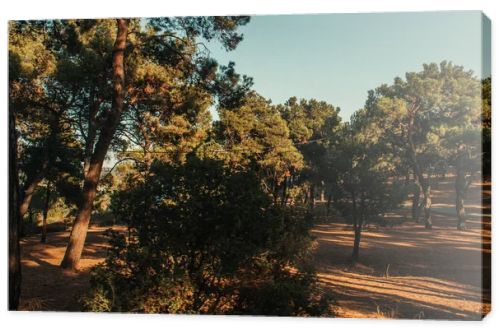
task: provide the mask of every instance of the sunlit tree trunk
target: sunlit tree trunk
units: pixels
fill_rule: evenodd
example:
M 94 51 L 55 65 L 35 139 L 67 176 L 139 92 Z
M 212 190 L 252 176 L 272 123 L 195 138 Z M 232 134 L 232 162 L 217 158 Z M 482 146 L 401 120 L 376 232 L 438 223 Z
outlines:
M 464 204 L 464 196 L 462 192 L 463 191 L 457 191 L 456 199 L 456 203 L 457 219 L 458 219 L 457 224 L 457 229 L 462 230 L 466 229 L 466 214 Z
M 432 227 L 431 206 L 432 206 L 431 187 L 430 183 L 428 180 L 427 183 L 424 188 L 423 194 L 424 202 L 424 218 L 425 228 L 427 229 L 431 229 Z
M 88 172 L 85 174 L 84 181 L 82 201 L 73 226 L 66 251 L 61 266 L 63 268 L 76 270 L 78 266 L 84 246 L 97 189 L 104 160 L 120 121 L 123 110 L 125 89 L 125 81 L 124 56 L 127 41 L 128 25 L 128 20 L 124 19 L 117 19 L 117 34 L 113 51 L 113 90 L 112 107 L 104 122 L 89 165 Z

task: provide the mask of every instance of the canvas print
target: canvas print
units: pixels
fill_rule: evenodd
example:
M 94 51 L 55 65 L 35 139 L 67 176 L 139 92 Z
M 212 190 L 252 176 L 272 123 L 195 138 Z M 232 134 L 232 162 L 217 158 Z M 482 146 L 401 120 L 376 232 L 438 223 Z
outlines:
M 491 109 L 490 20 L 479 11 L 296 15 L 25 20 L 9 21 L 9 77 L 9 310 L 232 315 L 409 319 L 481 320 L 491 309 Z

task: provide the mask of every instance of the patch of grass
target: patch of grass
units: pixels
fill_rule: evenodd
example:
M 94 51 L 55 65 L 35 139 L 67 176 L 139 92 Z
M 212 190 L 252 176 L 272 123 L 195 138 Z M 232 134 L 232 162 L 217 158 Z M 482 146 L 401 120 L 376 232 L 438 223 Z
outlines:
M 399 318 L 398 313 L 398 309 L 397 307 L 393 308 L 394 307 L 389 307 L 384 310 L 377 304 L 375 304 L 376 306 L 376 318 L 385 319 L 390 319 Z

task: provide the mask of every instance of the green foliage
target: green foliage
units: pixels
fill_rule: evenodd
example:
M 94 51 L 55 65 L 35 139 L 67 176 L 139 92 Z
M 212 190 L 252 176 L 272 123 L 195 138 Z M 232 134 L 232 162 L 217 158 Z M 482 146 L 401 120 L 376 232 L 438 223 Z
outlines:
M 129 188 L 114 195 L 113 207 L 118 220 L 129 225 L 129 236 L 113 234 L 106 262 L 93 271 L 93 291 L 84 304 L 91 310 L 101 308 L 103 296 L 112 311 L 235 314 L 264 311 L 268 314 L 292 315 L 319 314 L 321 308 L 312 299 L 313 278 L 301 269 L 310 249 L 312 239 L 309 234 L 310 223 L 301 212 L 283 212 L 273 205 L 268 195 L 262 191 L 260 183 L 254 172 L 230 170 L 220 160 L 201 160 L 192 155 L 184 165 L 173 166 L 156 160 L 146 183 L 132 181 Z M 283 298 L 275 310 L 261 303 L 269 302 L 268 293 Z
M 452 137 L 456 139 L 457 133 L 469 132 L 480 125 L 480 99 L 481 95 L 479 82 L 470 71 L 465 71 L 462 67 L 454 65 L 448 62 L 443 62 L 439 65 L 435 64 L 425 64 L 422 72 L 411 72 L 406 74 L 406 80 L 397 77 L 392 86 L 381 86 L 376 90 L 377 108 L 381 114 L 380 119 L 385 118 L 385 124 L 399 131 L 399 135 L 393 139 L 395 144 L 399 143 L 406 151 L 410 150 L 409 137 L 413 141 L 418 166 L 423 173 L 431 172 L 444 162 L 451 163 L 458 141 L 451 141 Z M 408 135 L 409 124 L 411 124 L 413 131 Z
M 335 179 L 333 185 L 335 199 L 334 204 L 339 212 L 355 227 L 360 228 L 366 224 L 381 222 L 383 214 L 397 208 L 405 198 L 407 190 L 398 179 L 399 175 L 395 173 L 395 167 L 398 161 L 394 159 L 383 141 L 383 134 L 379 133 L 378 128 L 371 122 L 367 110 L 360 110 L 353 115 L 350 124 L 346 124 L 339 132 L 339 140 L 330 147 L 330 170 Z
M 310 192 L 309 197 L 314 196 L 314 191 L 315 187 L 323 187 L 325 182 L 329 182 L 329 174 L 327 170 L 327 150 L 328 142 L 335 136 L 337 129 L 340 124 L 339 109 L 323 101 L 318 101 L 314 99 L 308 100 L 302 99 L 299 101 L 296 97 L 292 97 L 283 105 L 277 107 L 278 111 L 286 121 L 290 131 L 290 137 L 302 155 L 304 160 L 304 168 L 301 169 L 297 179 L 294 183 L 307 183 L 308 187 L 307 192 Z M 314 198 L 307 198 L 313 204 Z

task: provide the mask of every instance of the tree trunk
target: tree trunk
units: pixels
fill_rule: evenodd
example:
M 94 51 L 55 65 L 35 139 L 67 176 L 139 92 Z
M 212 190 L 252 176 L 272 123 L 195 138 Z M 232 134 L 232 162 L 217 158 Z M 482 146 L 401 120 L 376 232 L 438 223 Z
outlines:
M 31 203 L 33 195 L 40 182 L 42 182 L 52 161 L 51 152 L 53 146 L 58 139 L 59 129 L 59 123 L 61 114 L 50 114 L 50 134 L 44 145 L 40 170 L 32 176 L 29 176 L 24 186 L 18 211 L 20 218 L 20 222 L 22 225 L 23 218 L 26 214 Z
M 90 164 L 96 138 L 97 132 L 97 124 L 96 117 L 102 102 L 101 98 L 96 98 L 94 90 L 91 94 L 91 105 L 89 108 L 89 114 L 87 122 L 88 131 L 85 143 L 84 160 L 84 175 L 87 174 L 90 167 Z
M 309 194 L 309 203 L 311 212 L 314 211 L 315 205 L 315 185 L 313 184 L 310 185 Z
M 120 121 L 124 103 L 125 85 L 124 54 L 127 42 L 128 24 L 128 19 L 117 19 L 117 34 L 113 51 L 113 96 L 111 110 L 107 116 L 101 129 L 99 137 L 87 172 L 84 178 L 83 194 L 82 201 L 71 232 L 68 244 L 61 266 L 62 268 L 76 270 L 82 253 L 95 198 L 104 160 L 110 145 Z
M 461 230 L 465 230 L 466 228 L 466 214 L 464 204 L 464 195 L 462 191 L 457 191 L 456 198 L 456 202 L 457 220 L 458 218 L 457 225 L 457 229 Z
M 415 144 L 413 140 L 413 134 L 414 128 L 415 116 L 418 110 L 418 106 L 416 106 L 408 110 L 408 130 L 407 137 L 409 145 L 410 151 L 410 156 L 412 160 L 413 170 L 417 182 L 423 193 L 424 204 L 424 213 L 425 229 L 432 229 L 431 208 L 432 202 L 431 197 L 431 193 L 430 174 L 427 181 L 425 178 L 421 166 L 417 158 L 417 152 Z
M 329 216 L 330 215 L 331 205 L 333 197 L 333 193 L 329 193 L 327 198 L 326 211 L 327 216 Z
M 276 176 L 275 176 L 272 182 L 272 188 L 273 203 L 277 208 L 279 201 L 279 185 Z
M 407 185 L 409 184 L 410 178 L 410 174 L 408 171 L 405 175 L 405 180 L 404 184 Z
M 40 172 L 35 175 L 31 180 L 28 180 L 22 193 L 21 199 L 19 204 L 18 213 L 21 220 L 25 216 L 28 211 L 34 193 L 37 187 L 44 177 L 47 166 L 47 162 L 45 160 L 42 164 L 42 168 Z
M 287 183 L 288 179 L 286 175 L 285 176 L 283 182 L 282 193 L 281 207 L 285 207 L 287 200 Z
M 354 240 L 352 256 L 352 260 L 355 262 L 357 262 L 359 258 L 359 252 L 361 236 L 361 231 L 362 227 L 361 224 L 357 224 L 356 222 L 354 232 Z
M 34 226 L 34 222 L 33 217 L 34 213 L 31 207 L 30 207 L 28 211 L 28 218 L 29 226 Z M 24 230 L 23 232 L 24 226 L 26 224 L 21 224 L 21 228 L 20 237 L 22 238 L 24 235 Z
M 83 168 L 84 174 L 85 176 L 88 172 L 90 167 L 91 158 L 92 156 L 95 139 L 96 133 L 96 129 L 94 128 L 90 128 L 87 136 L 87 140 L 85 144 L 84 157 L 84 164 Z
M 21 271 L 19 233 L 20 218 L 19 211 L 19 182 L 18 173 L 17 150 L 17 135 L 15 125 L 15 116 L 13 111 L 9 109 L 9 226 L 9 306 L 9 310 L 17 310 L 19 305 L 19 301 L 21 289 L 21 280 L 22 278 Z
M 415 219 L 416 223 L 418 223 L 420 214 L 420 201 L 422 190 L 421 186 L 420 185 L 416 179 L 415 181 L 415 185 L 413 193 L 412 202 L 412 218 Z
M 47 185 L 45 201 L 43 211 L 43 216 L 41 234 L 41 242 L 44 243 L 46 242 L 47 232 L 47 219 L 48 213 L 50 206 L 51 186 L 50 182 L 48 182 Z
M 432 203 L 431 194 L 431 186 L 429 181 L 425 186 L 423 194 L 424 200 L 424 216 L 425 228 L 427 229 L 431 229 L 432 227 L 431 207 Z
M 462 143 L 458 149 L 458 154 L 456 164 L 456 178 L 455 182 L 456 198 L 457 227 L 457 229 L 462 230 L 466 229 L 466 214 L 464 205 L 464 201 L 467 189 L 467 180 L 465 168 L 466 158 L 466 152 L 465 147 Z
M 358 209 L 357 201 L 357 197 L 355 191 L 351 189 L 351 196 L 352 216 L 354 235 L 354 240 L 352 256 L 351 258 L 353 262 L 357 262 L 359 255 L 359 249 L 361 237 L 362 223 L 362 219 L 360 216 L 363 211 Z

